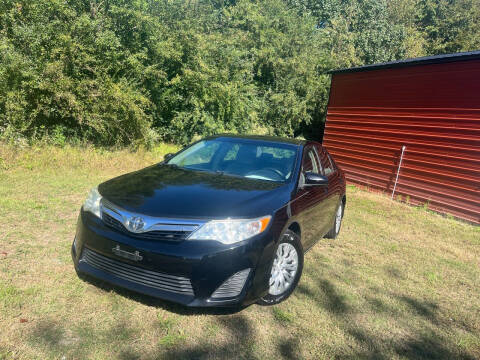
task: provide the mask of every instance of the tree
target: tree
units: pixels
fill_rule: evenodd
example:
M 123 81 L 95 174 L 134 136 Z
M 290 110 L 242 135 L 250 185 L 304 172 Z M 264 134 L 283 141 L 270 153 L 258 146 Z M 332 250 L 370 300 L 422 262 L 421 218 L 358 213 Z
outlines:
M 302 135 L 319 139 L 322 133 L 329 88 L 328 70 L 425 55 L 476 49 L 480 46 L 480 0 L 161 0 L 5 0 L 0 3 L 0 138 L 13 139 L 20 137 L 31 139 L 46 136 L 77 139 L 103 145 L 151 144 L 159 139 L 184 144 L 198 137 L 221 132 L 264 133 L 288 136 Z

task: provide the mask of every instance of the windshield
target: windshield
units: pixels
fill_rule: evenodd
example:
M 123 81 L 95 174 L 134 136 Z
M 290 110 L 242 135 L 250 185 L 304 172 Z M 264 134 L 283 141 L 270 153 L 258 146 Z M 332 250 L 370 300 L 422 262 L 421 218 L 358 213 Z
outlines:
M 169 160 L 166 164 L 175 165 L 183 168 L 203 171 L 216 172 L 249 178 L 280 182 L 285 182 L 289 180 L 293 171 L 296 157 L 297 149 L 295 145 L 243 139 L 230 138 L 222 139 L 217 138 L 212 140 L 205 140 L 198 142 L 187 148 Z

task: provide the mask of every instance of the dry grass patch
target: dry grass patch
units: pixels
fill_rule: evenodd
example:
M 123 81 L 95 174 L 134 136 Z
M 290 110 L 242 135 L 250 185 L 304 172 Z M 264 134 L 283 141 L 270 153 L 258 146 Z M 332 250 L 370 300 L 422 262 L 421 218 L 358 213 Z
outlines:
M 3 220 L 0 235 L 0 359 L 164 359 L 282 358 L 329 359 L 333 358 L 470 359 L 480 358 L 480 228 L 389 200 L 385 197 L 349 187 L 347 207 L 341 236 L 336 240 L 323 239 L 306 255 L 304 273 L 298 288 L 288 301 L 272 308 L 253 305 L 238 313 L 190 309 L 141 296 L 105 285 L 97 286 L 79 279 L 74 272 L 69 253 L 79 208 L 89 188 L 106 179 L 160 161 L 164 153 L 174 151 L 173 147 L 165 146 L 152 152 L 107 151 L 90 148 L 58 148 L 50 147 L 17 149 L 0 144 L 0 212 Z

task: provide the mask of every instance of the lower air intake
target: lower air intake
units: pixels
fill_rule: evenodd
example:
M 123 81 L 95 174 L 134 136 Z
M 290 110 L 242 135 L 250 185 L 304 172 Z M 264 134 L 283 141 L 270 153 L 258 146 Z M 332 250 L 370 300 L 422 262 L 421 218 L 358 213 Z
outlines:
M 246 269 L 236 273 L 229 278 L 212 294 L 211 298 L 217 299 L 220 298 L 226 298 L 238 296 L 241 292 L 244 286 L 250 272 L 250 269 Z
M 170 292 L 191 296 L 195 295 L 194 294 L 190 281 L 188 278 L 152 271 L 125 263 L 102 255 L 94 251 L 87 248 L 84 248 L 81 261 L 84 261 L 91 266 L 114 275 L 120 278 L 146 286 Z

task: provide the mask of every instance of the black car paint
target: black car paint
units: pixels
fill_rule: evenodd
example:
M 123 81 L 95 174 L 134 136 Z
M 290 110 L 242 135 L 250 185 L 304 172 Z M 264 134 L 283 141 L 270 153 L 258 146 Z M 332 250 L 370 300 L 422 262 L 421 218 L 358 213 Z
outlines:
M 107 181 L 99 186 L 99 192 L 110 201 L 126 210 L 157 217 L 182 218 L 222 218 L 226 217 L 245 218 L 252 218 L 270 214 L 274 210 L 279 208 L 288 201 L 290 184 L 280 183 L 185 169 L 167 165 L 159 164 Z
M 300 230 L 302 245 L 305 251 L 332 228 L 336 208 L 345 195 L 345 178 L 340 169 L 328 176 L 329 186 L 306 186 L 299 188 L 298 180 L 302 165 L 302 159 L 305 147 L 316 147 L 317 151 L 324 151 L 319 143 L 300 141 L 292 141 L 298 148 L 294 176 L 286 184 L 183 169 L 161 163 L 105 182 L 98 187 L 101 195 L 118 206 L 130 211 L 151 216 L 191 219 L 242 218 L 253 218 L 272 214 L 272 220 L 264 232 L 254 237 L 232 245 L 225 245 L 216 241 L 185 240 L 180 242 L 159 241 L 155 242 L 133 238 L 107 227 L 101 220 L 90 213 L 80 211 L 76 236 L 76 248 L 81 249 L 86 246 L 105 256 L 152 270 L 190 278 L 195 295 L 191 297 L 154 289 L 118 278 L 79 261 L 81 255 L 72 246 L 72 254 L 77 271 L 132 290 L 190 306 L 247 305 L 256 301 L 268 292 L 268 280 L 277 242 L 282 232 L 295 223 Z M 246 268 L 252 269 L 243 291 L 238 297 L 221 301 L 215 301 L 209 297 L 230 275 Z M 118 245 L 129 252 L 138 251 L 144 256 L 140 263 L 118 258 L 111 250 Z M 280 141 L 275 138 L 265 138 L 254 137 L 255 141 Z

